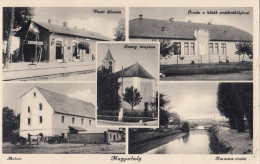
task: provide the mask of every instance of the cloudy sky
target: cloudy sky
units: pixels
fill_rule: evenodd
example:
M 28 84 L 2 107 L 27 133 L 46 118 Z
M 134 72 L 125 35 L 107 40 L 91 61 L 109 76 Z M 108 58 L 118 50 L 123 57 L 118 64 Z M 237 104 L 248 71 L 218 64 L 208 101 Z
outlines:
M 217 91 L 218 83 L 214 82 L 206 82 L 208 83 L 200 82 L 185 82 L 187 83 L 181 82 L 183 83 L 160 83 L 160 92 L 166 95 L 171 102 L 169 106 L 173 107 L 169 111 L 176 112 L 181 116 L 181 119 L 198 119 L 203 118 L 222 119 L 226 117 L 221 116 L 216 106 L 217 100 Z
M 116 72 L 122 69 L 122 65 L 125 68 L 134 64 L 137 62 L 145 68 L 153 77 L 157 79 L 159 74 L 159 54 L 158 49 L 159 47 L 157 43 L 113 43 L 115 44 L 107 43 L 99 43 L 97 46 L 97 66 L 101 66 L 102 65 L 102 61 L 107 53 L 108 47 L 109 46 L 110 51 L 115 61 L 115 72 Z M 150 46 L 155 46 L 155 48 L 148 49 L 140 48 L 140 45 L 145 46 L 152 45 Z M 137 46 L 137 49 L 129 48 L 125 48 L 126 45 L 131 46 Z
M 143 14 L 143 18 L 156 19 L 169 20 L 173 16 L 175 21 L 179 21 L 188 22 L 189 19 L 193 22 L 198 23 L 205 23 L 212 22 L 212 24 L 216 24 L 229 25 L 233 26 L 248 32 L 253 35 L 253 9 L 251 8 L 234 8 L 236 7 L 230 8 L 209 8 L 211 7 L 203 8 L 195 7 L 189 8 L 185 8 L 177 7 L 173 8 L 168 7 L 160 8 L 150 8 L 146 7 L 148 8 L 130 8 L 130 12 L 129 17 L 130 20 L 135 19 L 139 17 L 139 14 Z M 220 11 L 240 11 L 249 12 L 249 14 L 247 15 L 230 14 L 222 15 L 224 14 L 219 14 Z M 188 14 L 189 9 L 190 10 L 194 12 L 199 11 L 200 13 L 210 11 L 218 11 L 218 14 L 213 15 L 211 14 Z
M 20 112 L 20 97 L 25 93 L 35 86 L 36 86 L 52 91 L 69 96 L 70 97 L 77 98 L 81 100 L 93 103 L 96 107 L 96 84 L 94 83 L 36 83 L 6 83 L 4 84 L 3 85 L 3 106 L 7 106 L 17 111 L 18 112 Z

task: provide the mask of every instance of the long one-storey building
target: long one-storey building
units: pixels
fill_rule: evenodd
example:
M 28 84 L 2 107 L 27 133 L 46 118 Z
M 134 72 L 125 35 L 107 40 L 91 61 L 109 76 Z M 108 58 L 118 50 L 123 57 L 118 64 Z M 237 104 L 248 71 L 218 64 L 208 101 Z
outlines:
M 195 23 L 190 21 L 186 22 L 174 21 L 174 17 L 168 20 L 160 20 L 143 18 L 143 14 L 139 14 L 139 18 L 135 19 L 129 21 L 129 41 L 148 41 L 157 42 L 163 39 L 169 40 L 175 45 L 173 54 L 171 58 L 165 59 L 161 59 L 161 64 L 177 64 L 177 61 L 179 64 L 202 63 L 231 62 L 238 62 L 242 60 L 242 58 L 235 54 L 236 50 L 235 44 L 242 41 L 245 42 L 253 42 L 253 36 L 249 33 L 238 28 L 226 25 L 218 25 L 210 23 L 206 24 L 200 23 Z M 246 54 L 243 60 L 246 61 L 252 61 Z
M 61 136 L 67 138 L 68 133 L 72 134 L 85 132 L 90 131 L 94 131 L 96 127 L 95 120 L 95 108 L 93 104 L 88 102 L 83 101 L 78 99 L 69 97 L 55 92 L 51 91 L 35 86 L 27 92 L 21 96 L 21 104 L 20 127 L 20 136 L 27 138 L 31 135 L 40 135 L 45 137 L 54 136 Z
M 71 61 L 80 61 L 93 60 L 93 56 L 95 56 L 95 48 L 96 41 L 107 41 L 111 39 L 98 33 L 85 30 L 86 29 L 80 29 L 75 26 L 73 28 L 69 27 L 68 22 L 64 22 L 63 25 L 57 25 L 53 23 L 51 19 L 49 19 L 48 22 L 30 21 L 19 31 L 20 41 L 20 51 L 21 61 L 31 62 L 32 60 L 37 61 L 53 62 L 58 61 L 68 62 Z

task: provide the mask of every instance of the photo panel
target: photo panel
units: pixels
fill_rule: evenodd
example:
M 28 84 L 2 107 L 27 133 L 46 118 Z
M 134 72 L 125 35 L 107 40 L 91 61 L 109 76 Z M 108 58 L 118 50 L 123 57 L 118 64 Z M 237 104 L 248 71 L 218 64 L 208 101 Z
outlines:
M 96 41 L 125 41 L 125 8 L 121 7 L 35 7 L 3 7 L 3 53 L 3 81 L 95 81 L 96 57 Z M 10 33 L 10 23 L 12 10 L 14 13 L 14 28 Z
M 112 42 L 103 43 L 99 42 L 97 45 L 97 126 L 115 126 L 138 127 L 158 127 L 158 92 L 159 82 L 158 84 L 159 76 L 159 44 L 157 43 L 124 42 L 118 43 L 110 43 Z
M 200 80 L 205 81 L 253 81 L 253 8 L 247 7 L 228 7 L 151 7 L 131 7 L 129 10 L 129 41 L 139 41 L 160 42 L 160 79 L 163 81 L 196 81 Z
M 184 82 L 180 83 L 176 82 L 174 83 L 160 83 L 160 117 L 159 115 L 160 124 L 160 128 L 129 128 L 129 137 L 128 144 L 129 154 L 253 154 L 253 83 L 209 82 L 192 82 L 194 83 Z
M 5 83 L 3 86 L 3 94 L 5 95 L 3 99 L 3 139 L 2 150 L 3 154 L 126 154 L 125 132 L 125 128 L 117 127 L 101 128 L 96 126 L 95 114 L 96 112 L 96 83 Z

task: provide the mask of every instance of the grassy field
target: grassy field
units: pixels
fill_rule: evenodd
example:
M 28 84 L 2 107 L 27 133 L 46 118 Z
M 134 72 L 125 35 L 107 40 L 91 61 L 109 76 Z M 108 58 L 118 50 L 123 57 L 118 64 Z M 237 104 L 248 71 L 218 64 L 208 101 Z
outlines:
M 119 142 L 115 142 L 117 143 L 105 144 L 71 144 L 67 143 L 65 144 L 52 144 L 42 143 L 38 145 L 22 145 L 16 146 L 9 143 L 3 143 L 2 148 L 3 155 L 4 154 L 124 154 L 125 152 L 125 143 Z
M 161 65 L 160 68 L 160 72 L 164 74 L 166 76 L 163 78 L 161 78 L 161 80 L 168 79 L 168 81 L 170 77 L 179 76 L 197 76 L 201 75 L 205 76 L 209 76 L 209 80 L 215 76 L 221 76 L 219 77 L 221 78 L 216 80 L 221 80 L 226 78 L 229 80 L 248 80 L 248 78 L 252 78 L 252 68 L 253 70 L 252 62 L 247 62 L 243 63 L 219 63 L 198 65 L 199 64 L 190 65 L 192 64 L 176 65 Z M 243 72 L 249 72 L 251 73 L 250 77 L 243 77 Z M 230 74 L 239 74 L 234 77 L 234 78 L 227 76 Z M 228 77 L 223 77 L 220 75 L 225 75 Z M 241 72 L 241 78 L 239 75 Z M 193 79 L 196 80 L 198 79 Z

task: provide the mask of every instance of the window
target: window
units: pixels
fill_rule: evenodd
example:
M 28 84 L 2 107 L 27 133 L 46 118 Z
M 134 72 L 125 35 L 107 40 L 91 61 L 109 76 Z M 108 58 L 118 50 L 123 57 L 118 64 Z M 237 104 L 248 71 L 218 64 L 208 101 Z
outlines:
M 39 116 L 39 119 L 40 125 L 43 121 L 42 116 Z
M 221 43 L 221 53 L 222 55 L 226 55 L 226 43 Z
M 89 120 L 89 124 L 91 127 L 91 120 Z
M 218 55 L 219 54 L 219 50 L 218 43 L 215 43 L 215 54 Z
M 61 122 L 64 123 L 65 117 L 66 116 L 62 116 L 61 118 Z
M 173 43 L 174 45 L 174 55 L 181 55 L 181 42 L 175 42 Z
M 210 53 L 210 55 L 213 55 L 214 54 L 213 49 L 213 43 L 209 43 Z
M 184 55 L 189 55 L 189 44 L 190 43 L 186 42 L 184 44 Z
M 39 110 L 42 110 L 42 104 L 40 102 L 39 106 Z
M 84 119 L 82 117 L 81 122 L 82 126 L 84 123 Z
M 86 47 L 85 52 L 85 54 L 90 54 L 90 50 L 89 47 Z
M 152 42 L 156 42 L 156 39 L 152 39 Z
M 75 120 L 74 116 L 73 118 L 72 116 L 72 124 L 74 124 Z
M 31 123 L 31 119 L 29 117 L 28 119 L 28 125 L 32 124 Z
M 112 134 L 110 134 L 110 139 L 112 139 Z
M 36 97 L 36 92 L 34 92 L 34 97 Z
M 30 113 L 30 106 L 28 106 L 28 113 Z
M 193 42 L 191 43 L 190 44 L 190 54 L 193 55 L 195 54 L 195 43 Z

